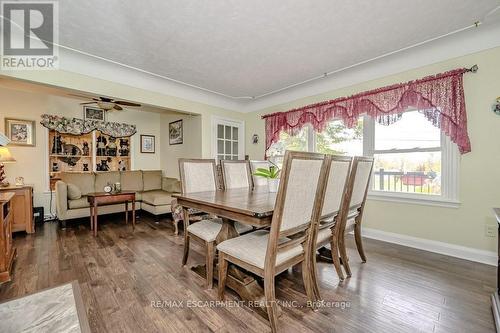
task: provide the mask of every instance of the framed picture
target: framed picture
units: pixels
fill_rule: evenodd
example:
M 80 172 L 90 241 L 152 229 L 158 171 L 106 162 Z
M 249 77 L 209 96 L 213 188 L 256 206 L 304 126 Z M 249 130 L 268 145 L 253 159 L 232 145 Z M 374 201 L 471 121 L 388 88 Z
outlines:
M 172 145 L 182 144 L 183 142 L 183 121 L 182 119 L 177 121 L 169 123 L 169 144 Z
M 96 107 L 88 106 L 84 106 L 84 120 L 90 120 L 105 121 L 105 116 L 106 114 L 105 110 Z
M 140 136 L 141 144 L 141 153 L 155 153 L 155 136 L 151 135 L 142 135 Z
M 28 146 L 35 146 L 36 130 L 36 125 L 35 121 L 18 119 L 5 118 L 5 133 L 7 137 L 11 140 L 10 145 Z

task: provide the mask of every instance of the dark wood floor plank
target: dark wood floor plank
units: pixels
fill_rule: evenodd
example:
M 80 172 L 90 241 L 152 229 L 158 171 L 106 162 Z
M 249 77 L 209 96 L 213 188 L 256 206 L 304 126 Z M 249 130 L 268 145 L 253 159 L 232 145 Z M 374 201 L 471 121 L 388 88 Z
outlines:
M 13 281 L 0 286 L 0 301 L 27 294 L 75 280 L 79 282 L 91 330 L 98 332 L 270 332 L 266 321 L 246 306 L 237 306 L 194 307 L 195 302 L 217 301 L 216 289 L 206 290 L 204 280 L 186 267 L 182 267 L 183 236 L 174 236 L 172 225 L 167 218 L 157 225 L 147 213 L 143 213 L 134 233 L 123 221 L 123 216 L 108 216 L 100 218 L 100 230 L 96 238 L 91 235 L 87 220 L 74 223 L 63 231 L 56 224 L 48 223 L 38 227 L 35 235 L 15 234 L 14 244 L 19 254 L 14 266 Z M 364 240 L 368 263 L 362 265 L 351 238 L 348 242 L 352 278 L 340 282 L 332 265 L 324 262 L 318 264 L 321 292 L 325 301 L 342 303 L 348 307 L 322 307 L 316 313 L 307 308 L 300 267 L 295 267 L 279 275 L 277 279 L 277 299 L 296 306 L 284 306 L 279 326 L 286 332 L 494 332 L 494 326 L 490 308 L 489 294 L 494 290 L 496 276 L 494 267 L 373 240 Z M 204 262 L 204 248 L 194 242 L 187 265 L 194 265 Z M 237 295 L 228 290 L 225 301 L 238 301 Z M 168 301 L 184 301 L 184 305 L 174 306 Z

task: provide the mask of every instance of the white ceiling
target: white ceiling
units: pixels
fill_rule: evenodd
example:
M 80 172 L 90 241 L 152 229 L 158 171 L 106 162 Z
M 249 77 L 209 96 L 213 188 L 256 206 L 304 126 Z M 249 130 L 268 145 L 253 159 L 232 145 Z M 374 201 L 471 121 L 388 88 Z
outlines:
M 331 71 L 342 68 L 469 26 L 474 22 L 483 19 L 485 15 L 500 4 L 499 0 L 415 0 L 411 1 L 391 0 L 364 1 L 332 0 L 305 1 L 301 0 L 245 0 L 208 1 L 192 0 L 120 0 L 86 0 L 82 1 L 60 1 L 60 44 L 136 68 L 233 97 L 259 96 Z

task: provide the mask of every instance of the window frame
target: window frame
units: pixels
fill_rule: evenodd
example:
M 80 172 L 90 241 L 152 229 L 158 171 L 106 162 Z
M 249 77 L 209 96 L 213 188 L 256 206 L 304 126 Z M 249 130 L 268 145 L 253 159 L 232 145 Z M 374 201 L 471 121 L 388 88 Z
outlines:
M 407 203 L 411 203 L 458 208 L 460 204 L 458 196 L 458 185 L 459 165 L 460 155 L 457 147 L 444 133 L 440 132 L 440 148 L 433 147 L 431 148 L 422 148 L 379 150 L 375 150 L 375 120 L 371 117 L 364 115 L 363 138 L 363 151 L 364 155 L 373 157 L 376 154 L 399 153 L 426 152 L 435 151 L 441 152 L 441 195 L 428 195 L 424 194 L 373 190 L 371 184 L 368 193 L 368 199 Z
M 372 157 L 376 154 L 393 153 L 405 153 L 420 152 L 441 151 L 441 195 L 430 195 L 426 194 L 373 190 L 371 183 L 368 192 L 368 199 L 374 200 L 418 204 L 456 208 L 460 206 L 459 195 L 459 180 L 458 182 L 459 173 L 460 155 L 457 146 L 452 142 L 448 136 L 441 132 L 440 137 L 440 148 L 435 147 L 429 148 L 396 149 L 386 150 L 375 150 L 375 121 L 371 116 L 363 115 L 363 155 Z M 316 133 L 311 125 L 307 123 L 307 151 L 313 152 L 316 151 Z M 271 159 L 282 155 L 270 156 Z

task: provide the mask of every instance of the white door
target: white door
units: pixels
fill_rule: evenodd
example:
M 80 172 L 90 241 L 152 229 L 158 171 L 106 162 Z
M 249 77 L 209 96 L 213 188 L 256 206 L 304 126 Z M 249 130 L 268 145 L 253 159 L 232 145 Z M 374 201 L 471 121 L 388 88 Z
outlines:
M 228 160 L 244 160 L 244 122 L 218 117 L 212 117 L 212 153 L 214 159 L 221 160 L 223 159 Z

